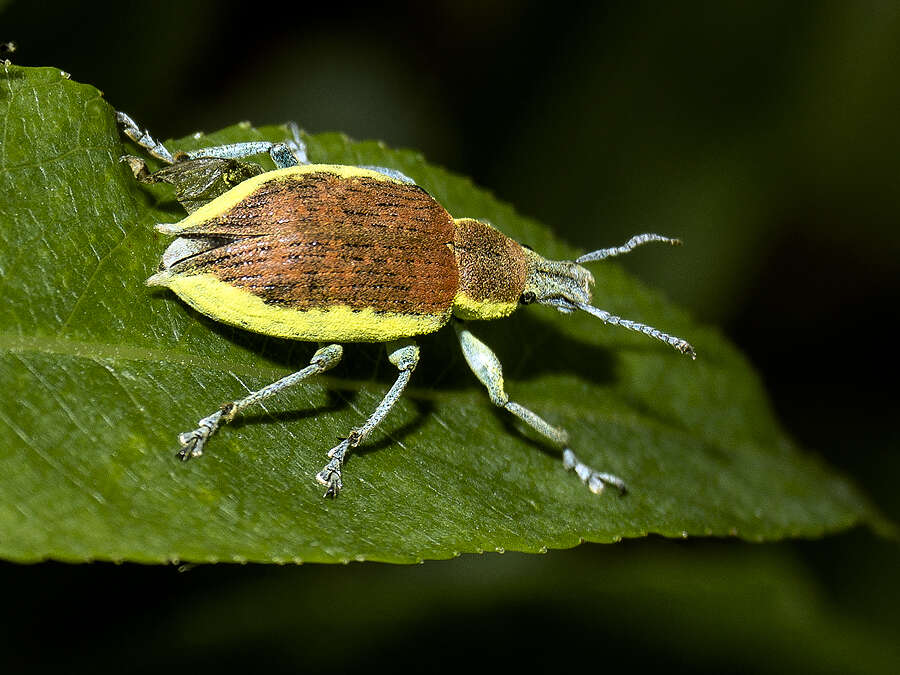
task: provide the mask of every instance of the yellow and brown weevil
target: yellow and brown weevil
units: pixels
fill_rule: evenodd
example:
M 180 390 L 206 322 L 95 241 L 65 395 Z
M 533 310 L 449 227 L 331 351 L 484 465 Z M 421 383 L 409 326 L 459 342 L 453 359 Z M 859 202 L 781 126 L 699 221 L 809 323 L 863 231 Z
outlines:
M 580 461 L 568 446 L 568 434 L 508 397 L 498 357 L 466 328 L 466 320 L 506 318 L 521 305 L 536 303 L 551 305 L 564 314 L 581 309 L 607 323 L 647 334 L 694 358 L 695 352 L 687 341 L 590 306 L 593 276 L 581 265 L 625 253 L 646 242 L 681 243 L 656 234 L 636 235 L 623 246 L 590 252 L 572 261 L 550 261 L 479 220 L 452 217 L 434 198 L 405 175 L 387 167 L 310 164 L 296 125 L 290 125 L 293 139 L 284 143 L 246 142 L 172 154 L 124 113 L 116 114 L 125 134 L 169 166 L 149 175 L 140 159 L 126 156 L 138 179 L 171 183 L 190 214 L 178 223 L 157 225 L 158 231 L 176 237 L 163 254 L 159 272 L 146 281 L 150 285 L 167 287 L 196 310 L 220 322 L 271 336 L 328 343 L 314 354 L 308 366 L 218 410 L 199 421 L 197 429 L 179 435 L 181 460 L 199 456 L 210 436 L 245 409 L 309 377 L 332 369 L 342 357 L 342 342 L 386 342 L 389 361 L 399 369 L 397 379 L 370 417 L 327 453 L 331 461 L 315 476 L 326 488 L 325 496 L 336 496 L 342 488 L 341 469 L 348 452 L 368 437 L 401 396 L 419 360 L 419 348 L 410 338 L 436 331 L 452 321 L 465 358 L 493 401 L 561 448 L 565 469 L 574 470 L 595 494 L 609 484 L 624 493 L 626 484 L 615 475 L 595 471 Z M 278 168 L 270 172 L 235 160 L 268 152 Z

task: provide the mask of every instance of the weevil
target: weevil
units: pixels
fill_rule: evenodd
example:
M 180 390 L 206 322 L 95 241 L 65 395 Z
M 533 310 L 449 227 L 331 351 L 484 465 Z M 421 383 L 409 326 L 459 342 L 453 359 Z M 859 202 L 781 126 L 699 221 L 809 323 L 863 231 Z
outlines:
M 310 163 L 297 126 L 290 123 L 291 139 L 281 143 L 251 141 L 173 154 L 123 112 L 116 115 L 124 133 L 167 166 L 149 175 L 141 159 L 125 157 L 140 180 L 171 182 L 189 215 L 179 222 L 157 225 L 158 231 L 175 238 L 162 255 L 159 271 L 145 283 L 169 288 L 187 304 L 217 321 L 271 336 L 322 343 L 306 367 L 240 399 L 228 403 L 198 422 L 198 428 L 178 435 L 182 461 L 201 455 L 210 436 L 246 409 L 310 377 L 331 369 L 342 359 L 342 343 L 383 342 L 398 374 L 394 383 L 368 419 L 328 452 L 328 463 L 315 477 L 333 498 L 342 490 L 342 469 L 346 456 L 375 430 L 402 395 L 419 360 L 419 348 L 413 339 L 452 324 L 469 367 L 487 390 L 491 401 L 521 420 L 561 450 L 564 467 L 575 472 L 594 494 L 610 485 L 624 494 L 625 481 L 610 473 L 596 471 L 580 461 L 569 447 L 568 433 L 508 397 L 498 357 L 470 331 L 468 321 L 506 318 L 521 305 L 546 304 L 565 314 L 583 310 L 606 323 L 644 333 L 695 359 L 694 349 L 684 340 L 591 306 L 593 277 L 583 264 L 621 255 L 649 241 L 679 245 L 678 240 L 656 234 L 637 234 L 622 246 L 597 250 L 572 260 L 548 260 L 479 219 L 452 217 L 437 200 L 402 172 L 384 167 Z M 271 172 L 236 160 L 268 152 L 277 168 Z

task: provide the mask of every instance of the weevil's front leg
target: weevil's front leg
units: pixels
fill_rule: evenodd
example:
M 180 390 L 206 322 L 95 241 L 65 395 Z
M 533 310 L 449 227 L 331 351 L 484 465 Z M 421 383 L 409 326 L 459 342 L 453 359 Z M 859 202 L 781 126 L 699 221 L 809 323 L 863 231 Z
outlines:
M 308 163 L 305 145 L 300 136 L 299 129 L 293 121 L 287 125 L 293 139 L 280 143 L 266 141 L 251 141 L 204 148 L 181 153 L 180 157 L 191 159 L 206 157 L 225 159 L 239 159 L 267 152 L 279 169 Z M 116 117 L 124 133 L 153 156 L 169 164 L 175 163 L 176 159 L 163 145 L 155 140 L 146 129 L 142 131 L 129 115 L 117 111 Z
M 568 435 L 566 431 L 553 426 L 535 413 L 515 402 L 511 401 L 505 391 L 501 364 L 491 349 L 460 324 L 455 323 L 456 331 L 465 358 L 473 372 L 486 388 L 493 403 L 514 415 L 562 449 L 563 453 L 563 464 L 567 470 L 574 470 L 581 480 L 596 494 L 601 493 L 607 484 L 616 488 L 623 494 L 626 490 L 625 483 L 619 478 L 609 473 L 597 472 L 581 462 L 568 446 Z
M 219 427 L 230 422 L 243 410 L 270 397 L 275 394 L 309 377 L 326 371 L 337 365 L 342 356 L 342 346 L 333 343 L 318 350 L 312 357 L 308 366 L 236 401 L 230 402 L 215 412 L 199 421 L 197 429 L 178 435 L 181 446 L 178 456 L 184 461 L 202 454 L 203 448 L 209 437 L 217 431 Z
M 410 340 L 394 341 L 387 345 L 389 359 L 400 371 L 395 382 L 369 418 L 362 426 L 351 431 L 348 437 L 329 451 L 328 455 L 332 460 L 317 474 L 316 479 L 327 488 L 324 497 L 336 497 L 342 488 L 341 469 L 347 453 L 361 443 L 382 421 L 403 393 L 419 360 L 419 347 Z

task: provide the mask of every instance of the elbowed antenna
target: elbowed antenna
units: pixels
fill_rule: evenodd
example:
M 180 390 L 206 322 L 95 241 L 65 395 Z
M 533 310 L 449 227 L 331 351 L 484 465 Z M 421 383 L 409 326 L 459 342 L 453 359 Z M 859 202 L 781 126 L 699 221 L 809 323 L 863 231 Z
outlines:
M 597 261 L 627 253 L 639 246 L 651 242 L 660 242 L 667 243 L 674 246 L 679 246 L 682 244 L 681 240 L 662 236 L 657 234 L 647 233 L 633 236 L 623 246 L 601 249 L 582 255 L 573 262 L 580 264 L 587 262 Z
M 573 302 L 569 305 L 588 313 L 606 323 L 623 327 L 652 337 L 668 344 L 680 352 L 696 360 L 696 352 L 688 342 L 680 338 L 668 334 L 648 325 L 622 318 L 588 304 L 579 302 Z M 578 257 L 574 262 L 578 264 L 597 261 L 627 253 L 637 247 L 650 242 L 658 242 L 667 243 L 673 246 L 679 246 L 683 243 L 678 239 L 651 233 L 646 233 L 633 236 L 622 246 L 596 250 Z
M 580 303 L 576 303 L 577 308 L 598 318 L 605 323 L 624 327 L 624 328 L 645 334 L 668 344 L 683 354 L 689 355 L 692 359 L 696 359 L 696 353 L 693 347 L 685 340 L 665 333 L 651 326 L 619 317 L 608 312 L 592 306 Z

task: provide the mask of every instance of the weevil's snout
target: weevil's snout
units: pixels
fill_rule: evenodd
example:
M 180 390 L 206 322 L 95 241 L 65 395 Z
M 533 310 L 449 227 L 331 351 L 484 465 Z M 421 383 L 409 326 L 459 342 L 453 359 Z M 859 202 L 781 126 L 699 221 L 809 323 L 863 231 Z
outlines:
M 547 260 L 530 250 L 526 250 L 528 265 L 528 273 L 522 297 L 525 303 L 533 302 L 555 306 L 560 312 L 569 313 L 577 309 L 579 305 L 589 305 L 592 298 L 593 277 L 589 271 L 575 262 Z
M 555 306 L 559 312 L 568 313 L 580 310 L 592 315 L 605 323 L 620 326 L 633 331 L 639 332 L 668 344 L 683 354 L 696 358 L 696 353 L 692 346 L 683 339 L 670 335 L 648 325 L 617 316 L 591 305 L 593 278 L 590 272 L 578 263 L 599 260 L 626 252 L 638 245 L 651 241 L 662 241 L 672 244 L 681 243 L 675 240 L 652 234 L 634 236 L 625 246 L 611 249 L 604 249 L 583 255 L 574 261 L 557 261 L 547 260 L 530 250 L 525 248 L 528 270 L 521 302 L 527 304 L 533 302 Z

